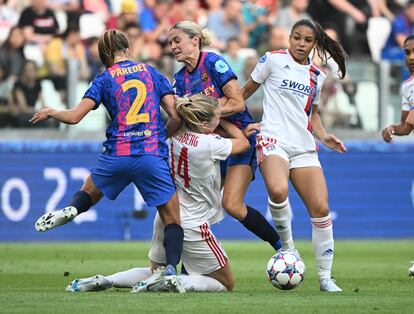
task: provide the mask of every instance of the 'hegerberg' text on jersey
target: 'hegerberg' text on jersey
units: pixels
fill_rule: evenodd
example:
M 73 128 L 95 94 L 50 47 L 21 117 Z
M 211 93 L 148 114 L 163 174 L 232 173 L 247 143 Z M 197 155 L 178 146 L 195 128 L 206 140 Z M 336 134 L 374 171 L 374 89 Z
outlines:
M 267 53 L 261 57 L 254 70 L 251 74 L 252 80 L 263 85 L 264 89 L 263 112 L 263 116 L 261 124 L 261 134 L 274 138 L 281 143 L 295 148 L 307 150 L 316 150 L 316 145 L 309 119 L 312 111 L 312 105 L 318 105 L 320 96 L 320 92 L 326 76 L 322 69 L 314 64 L 310 60 L 308 65 L 301 65 L 295 61 L 286 49 Z
M 107 140 L 103 144 L 107 154 L 113 156 L 125 156 L 150 154 L 168 158 L 168 147 L 165 141 L 166 133 L 160 111 L 160 101 L 166 94 L 174 94 L 171 85 L 163 75 L 150 66 L 140 62 L 122 61 L 114 65 L 95 77 L 83 98 L 91 98 L 96 104 L 96 109 L 102 102 L 111 117 L 111 123 L 106 131 Z

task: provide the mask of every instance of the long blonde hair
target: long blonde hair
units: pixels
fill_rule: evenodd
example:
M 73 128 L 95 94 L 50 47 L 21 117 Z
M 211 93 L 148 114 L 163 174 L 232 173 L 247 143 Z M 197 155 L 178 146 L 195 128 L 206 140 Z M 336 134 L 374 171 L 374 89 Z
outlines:
M 187 34 L 190 38 L 196 37 L 196 35 L 200 39 L 199 43 L 199 47 L 200 51 L 201 49 L 210 45 L 212 41 L 213 33 L 205 29 L 201 29 L 201 27 L 196 23 L 192 21 L 185 20 L 183 21 L 178 22 L 173 26 L 172 26 L 170 30 L 174 29 L 178 29 L 182 31 Z
M 197 94 L 187 97 L 181 97 L 177 99 L 177 110 L 183 119 L 183 126 L 182 131 L 188 129 L 194 132 L 199 133 L 204 133 L 205 129 L 203 123 L 212 121 L 216 115 L 216 111 L 219 107 L 219 103 L 217 98 L 215 98 L 201 94 Z

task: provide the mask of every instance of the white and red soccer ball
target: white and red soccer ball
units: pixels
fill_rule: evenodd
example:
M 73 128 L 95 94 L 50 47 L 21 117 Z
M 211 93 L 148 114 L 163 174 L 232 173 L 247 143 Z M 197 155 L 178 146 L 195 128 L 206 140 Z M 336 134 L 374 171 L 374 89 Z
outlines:
M 302 283 L 304 278 L 305 268 L 305 264 L 297 253 L 293 251 L 280 251 L 271 257 L 267 264 L 266 274 L 267 274 L 270 283 L 275 287 L 279 289 L 285 290 L 289 290 L 293 289 Z

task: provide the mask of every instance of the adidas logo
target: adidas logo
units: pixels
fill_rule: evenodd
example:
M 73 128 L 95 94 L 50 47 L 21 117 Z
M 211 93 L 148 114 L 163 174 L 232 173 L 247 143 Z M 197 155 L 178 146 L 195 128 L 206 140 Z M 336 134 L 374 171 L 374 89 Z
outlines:
M 332 249 L 328 249 L 322 253 L 322 257 L 323 256 L 333 255 L 334 251 Z
M 290 70 L 290 67 L 287 65 L 286 65 L 282 68 L 285 69 Z
M 284 230 L 288 227 L 281 225 L 277 225 L 275 228 L 278 230 Z

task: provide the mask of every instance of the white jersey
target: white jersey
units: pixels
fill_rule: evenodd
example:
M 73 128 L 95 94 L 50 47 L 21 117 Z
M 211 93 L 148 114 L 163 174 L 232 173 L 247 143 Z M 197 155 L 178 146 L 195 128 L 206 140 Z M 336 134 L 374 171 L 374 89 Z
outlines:
M 172 174 L 176 184 L 180 205 L 181 226 L 184 228 L 189 228 L 201 225 L 206 222 L 215 223 L 223 218 L 224 212 L 221 206 L 221 195 L 220 191 L 221 187 L 220 161 L 228 158 L 232 149 L 232 143 L 230 139 L 223 138 L 215 134 L 203 134 L 187 131 L 178 134 L 172 137 L 170 151 L 170 161 Z
M 251 75 L 252 79 L 256 82 L 262 84 L 264 88 L 263 115 L 260 132 L 264 135 L 275 139 L 282 144 L 298 149 L 309 150 L 316 150 L 316 145 L 312 129 L 309 118 L 312 110 L 312 105 L 318 105 L 321 91 L 326 76 L 323 70 L 319 67 L 311 62 L 306 65 L 301 65 L 295 61 L 286 49 L 267 53 L 261 57 Z
M 402 111 L 409 111 L 414 110 L 414 74 L 407 79 L 407 80 L 403 82 L 401 86 L 402 104 Z

